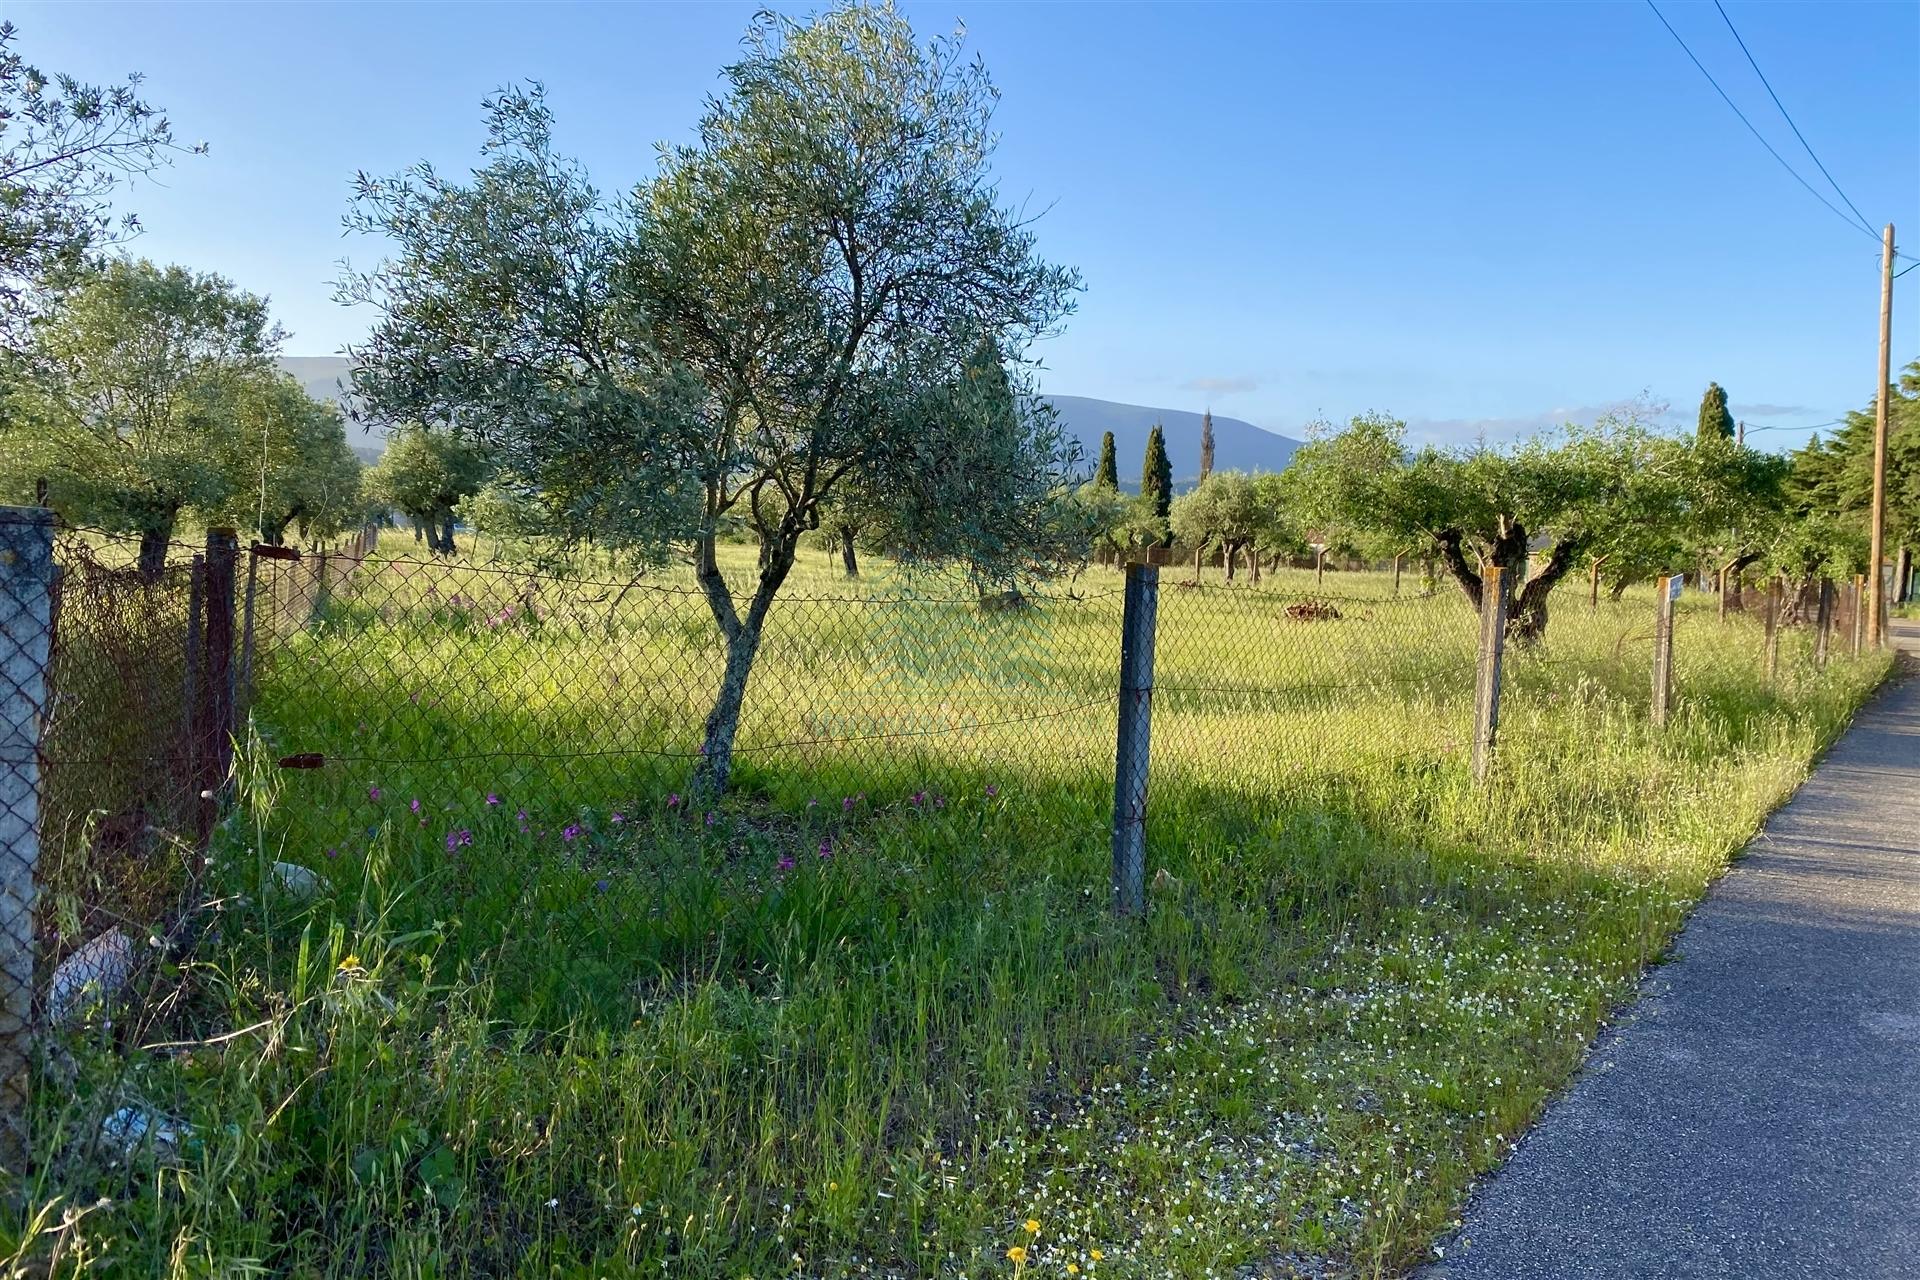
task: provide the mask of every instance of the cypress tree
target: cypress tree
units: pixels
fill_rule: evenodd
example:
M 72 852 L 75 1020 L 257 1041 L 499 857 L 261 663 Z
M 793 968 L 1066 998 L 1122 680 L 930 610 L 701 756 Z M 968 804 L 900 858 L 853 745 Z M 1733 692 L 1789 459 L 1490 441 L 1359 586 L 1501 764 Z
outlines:
M 1203 481 L 1210 475 L 1214 465 L 1215 443 L 1210 407 L 1204 412 L 1201 426 L 1200 449 L 1200 466 L 1199 479 Z
M 1142 493 L 1152 496 L 1157 514 L 1163 522 L 1169 517 L 1172 499 L 1172 468 L 1165 444 L 1162 424 L 1155 423 L 1148 436 L 1143 463 Z
M 1114 432 L 1106 431 L 1103 435 L 1098 463 L 1094 478 L 1095 484 L 1113 490 L 1118 490 L 1117 466 Z
M 1703 396 L 1699 412 L 1697 435 L 1702 442 L 1715 438 L 1733 440 L 1736 430 L 1735 421 L 1729 409 L 1725 390 L 1712 381 Z

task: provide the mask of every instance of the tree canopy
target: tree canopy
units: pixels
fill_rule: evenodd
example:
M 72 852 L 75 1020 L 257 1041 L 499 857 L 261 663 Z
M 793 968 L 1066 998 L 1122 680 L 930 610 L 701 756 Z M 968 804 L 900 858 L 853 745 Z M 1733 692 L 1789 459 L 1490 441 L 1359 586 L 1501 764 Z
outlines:
M 26 344 L 26 326 L 57 294 L 90 270 L 97 249 L 136 233 L 140 224 L 134 214 L 111 215 L 110 198 L 121 182 L 166 164 L 178 151 L 167 116 L 139 96 L 140 75 L 111 86 L 89 85 L 68 74 L 47 74 L 27 62 L 14 46 L 19 33 L 11 22 L 0 22 L 0 347 L 17 351 Z
M 993 85 L 955 37 L 922 44 L 897 10 L 848 3 L 804 22 L 766 13 L 757 18 L 690 144 L 662 148 L 657 174 L 616 207 L 605 203 L 578 165 L 553 154 L 550 116 L 538 87 L 501 93 L 488 103 L 489 139 L 481 169 L 456 182 L 423 165 L 390 179 L 360 178 L 351 224 L 392 240 L 394 257 L 341 283 L 343 295 L 379 309 L 354 388 L 373 415 L 443 428 L 479 440 L 550 518 L 555 535 L 653 555 L 684 545 L 728 656 L 703 741 L 703 785 L 725 788 L 739 715 L 765 617 L 806 535 L 843 484 L 886 498 L 907 558 L 962 568 L 983 585 L 1069 568 L 1075 448 L 1031 386 L 1023 351 L 1069 314 L 1079 277 L 1038 257 L 1032 225 L 1001 202 L 991 177 Z M 765 548 L 754 582 L 737 592 L 713 552 L 726 521 L 745 523 Z
M 36 324 L 29 362 L 31 374 L 11 388 L 11 410 L 0 428 L 6 449 L 5 466 L 17 486 L 24 478 L 45 477 L 51 503 L 70 519 L 140 536 L 142 567 L 157 571 L 181 513 L 192 510 L 212 517 L 227 508 L 242 482 L 233 465 L 243 450 L 238 406 L 257 379 L 264 377 L 284 335 L 269 319 L 265 302 L 217 276 L 139 261 L 113 261 L 75 285 L 59 307 Z

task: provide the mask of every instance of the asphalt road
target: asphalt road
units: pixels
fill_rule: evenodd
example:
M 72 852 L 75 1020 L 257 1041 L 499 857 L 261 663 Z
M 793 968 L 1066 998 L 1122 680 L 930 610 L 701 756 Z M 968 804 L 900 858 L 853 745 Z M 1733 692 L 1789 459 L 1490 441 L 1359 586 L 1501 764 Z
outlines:
M 1675 960 L 1652 971 L 1630 1013 L 1596 1043 L 1580 1076 L 1521 1143 L 1505 1167 L 1478 1189 L 1445 1260 L 1421 1271 L 1422 1280 L 1682 1280 L 1734 1277 L 1912 1280 L 1920 1275 L 1920 674 L 1892 681 L 1694 913 L 1677 942 Z M 1896 628 L 1903 649 L 1920 651 L 1920 627 Z

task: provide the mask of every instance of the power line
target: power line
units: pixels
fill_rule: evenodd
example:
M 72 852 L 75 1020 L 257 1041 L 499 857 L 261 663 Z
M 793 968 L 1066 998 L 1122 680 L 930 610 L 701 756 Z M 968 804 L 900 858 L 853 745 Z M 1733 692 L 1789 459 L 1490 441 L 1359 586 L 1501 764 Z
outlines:
M 1804 189 L 1850 228 L 1860 231 L 1872 239 L 1879 240 L 1879 235 L 1863 222 L 1856 222 L 1823 196 L 1782 157 L 1745 115 L 1659 10 L 1653 0 L 1645 0 L 1648 7 L 1722 99 L 1766 150 Z
M 1869 234 L 1876 234 L 1874 227 L 1861 213 L 1823 164 L 1791 117 L 1738 32 L 1719 0 L 1714 0 L 1716 9 L 1774 103 L 1800 143 L 1821 173 Z

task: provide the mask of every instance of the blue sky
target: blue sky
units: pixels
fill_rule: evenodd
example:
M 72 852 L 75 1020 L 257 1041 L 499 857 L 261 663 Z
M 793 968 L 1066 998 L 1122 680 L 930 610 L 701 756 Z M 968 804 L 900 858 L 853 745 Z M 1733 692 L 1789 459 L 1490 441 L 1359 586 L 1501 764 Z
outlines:
M 1878 246 L 1804 192 L 1742 127 L 1644 4 L 1019 5 L 950 0 L 907 8 L 926 35 L 962 22 L 1003 92 L 998 168 L 1007 197 L 1039 210 L 1042 251 L 1083 271 L 1087 289 L 1065 333 L 1042 348 L 1048 390 L 1176 408 L 1212 408 L 1293 435 L 1313 416 L 1391 410 L 1431 438 L 1502 437 L 1649 392 L 1689 417 L 1708 379 L 1720 380 L 1761 441 L 1785 444 L 1871 395 L 1877 336 Z M 369 319 L 330 300 L 336 261 L 378 254 L 339 231 L 350 175 L 427 160 L 468 166 L 481 139 L 480 97 L 509 79 L 545 80 L 563 144 L 611 191 L 648 174 L 655 140 L 685 140 L 757 5 L 55 5 L 8 0 L 23 55 L 40 66 L 103 80 L 141 69 L 181 135 L 211 148 L 122 198 L 148 225 L 137 252 L 223 273 L 272 298 L 299 355 L 337 352 Z M 1891 219 L 1920 255 L 1920 4 L 1729 4 L 1727 11 L 1818 155 L 1875 227 Z M 1773 145 L 1817 186 L 1821 182 L 1711 6 L 1664 0 L 1660 8 Z M 1920 354 L 1920 270 L 1896 283 L 1895 364 Z

